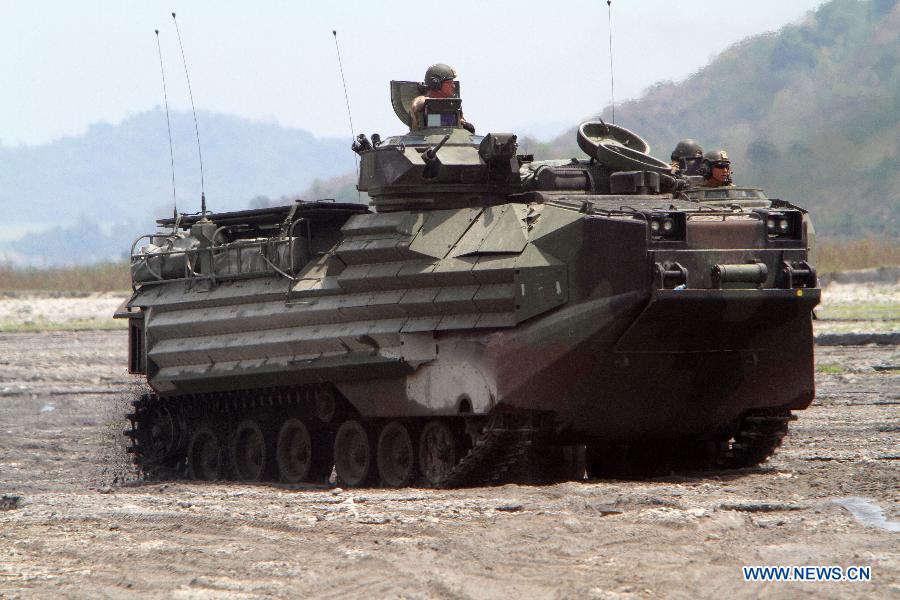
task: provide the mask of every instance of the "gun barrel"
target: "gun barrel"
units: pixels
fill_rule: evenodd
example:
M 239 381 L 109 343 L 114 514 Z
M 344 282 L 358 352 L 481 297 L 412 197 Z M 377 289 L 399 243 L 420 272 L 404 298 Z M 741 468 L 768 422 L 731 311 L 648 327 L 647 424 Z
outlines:
M 427 163 L 435 160 L 437 153 L 449 139 L 451 137 L 449 133 L 434 147 L 430 148 L 424 153 L 424 157 Z

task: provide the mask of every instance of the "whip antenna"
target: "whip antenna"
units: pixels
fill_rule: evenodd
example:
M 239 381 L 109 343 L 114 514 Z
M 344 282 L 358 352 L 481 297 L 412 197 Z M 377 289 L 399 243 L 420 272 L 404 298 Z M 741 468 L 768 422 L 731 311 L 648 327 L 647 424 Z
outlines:
M 171 12 L 174 21 L 184 66 L 191 104 L 198 148 L 198 154 L 200 166 L 201 186 L 201 216 L 207 215 L 205 195 L 205 188 L 202 157 L 200 142 L 199 131 L 188 71 L 185 55 L 176 17 L 176 12 Z
M 173 211 L 177 217 L 177 202 L 175 180 L 174 158 L 173 145 L 171 131 L 169 111 L 167 96 L 166 82 L 159 38 L 159 29 L 155 31 L 161 70 L 164 95 L 164 101 L 166 114 L 168 137 L 169 144 L 171 169 L 173 192 Z
M 612 123 L 615 124 L 615 111 L 614 88 L 613 57 L 612 35 L 611 16 L 611 4 L 612 0 L 607 0 L 608 10 L 609 47 L 610 65 L 611 98 L 612 118 Z
M 350 107 L 349 96 L 343 71 L 340 50 L 336 30 L 332 31 L 334 37 L 339 66 L 348 115 L 351 132 L 351 141 L 355 141 L 355 130 L 353 126 L 352 115 Z M 359 171 L 358 158 L 354 153 L 354 161 L 357 177 L 359 177 Z

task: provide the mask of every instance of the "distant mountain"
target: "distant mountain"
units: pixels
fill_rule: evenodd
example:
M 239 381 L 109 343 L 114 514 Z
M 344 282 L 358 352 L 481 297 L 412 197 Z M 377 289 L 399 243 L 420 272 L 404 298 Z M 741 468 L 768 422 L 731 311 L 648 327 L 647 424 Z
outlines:
M 819 8 L 800 24 L 788 26 L 773 34 L 758 35 L 737 43 L 685 81 L 657 83 L 640 98 L 616 106 L 617 123 L 631 129 L 649 141 L 657 157 L 667 159 L 677 140 L 689 137 L 697 139 L 705 149 L 726 148 L 732 158 L 736 182 L 765 186 L 771 195 L 788 199 L 811 209 L 818 232 L 828 235 L 856 236 L 874 234 L 900 238 L 900 18 L 900 3 L 896 0 L 835 0 Z M 527 143 L 538 157 L 581 156 L 574 128 L 549 143 Z M 699 27 L 697 32 L 685 32 L 688 52 L 690 36 L 703 34 Z M 605 109 L 601 117 L 610 122 L 611 109 Z
M 44 145 L 11 147 L 0 145 L 0 205 L 3 209 L 4 226 L 43 227 L 21 239 L 0 245 L 0 259 L 20 264 L 81 263 L 120 256 L 138 233 L 151 231 L 155 218 L 170 215 L 173 209 L 172 178 L 165 113 L 159 109 L 132 116 L 118 125 L 94 124 L 83 135 L 64 138 Z M 319 182 L 354 170 L 354 157 L 346 140 L 316 138 L 306 131 L 209 112 L 199 112 L 198 117 L 208 208 L 217 211 L 245 209 L 252 197 L 296 195 Z M 193 117 L 189 111 L 171 114 L 178 211 L 195 213 L 200 207 L 200 171 Z
M 82 216 L 76 223 L 67 226 L 57 225 L 43 231 L 28 234 L 14 243 L 0 249 L 0 262 L 7 262 L 17 266 L 32 266 L 39 267 L 63 265 L 81 265 L 128 259 L 131 243 L 142 233 L 152 232 L 152 222 L 121 222 L 112 227 L 103 227 Z

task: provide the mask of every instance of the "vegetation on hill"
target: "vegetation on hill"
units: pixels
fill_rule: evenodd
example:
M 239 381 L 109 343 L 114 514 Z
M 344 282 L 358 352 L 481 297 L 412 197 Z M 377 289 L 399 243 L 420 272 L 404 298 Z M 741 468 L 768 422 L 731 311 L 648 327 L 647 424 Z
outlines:
M 706 149 L 727 148 L 733 162 L 736 182 L 763 185 L 772 196 L 786 198 L 812 210 L 820 234 L 858 237 L 872 234 L 900 238 L 900 4 L 897 0 L 834 0 L 810 14 L 804 22 L 739 42 L 715 58 L 710 64 L 683 81 L 657 83 L 640 98 L 616 106 L 617 123 L 635 131 L 649 141 L 656 156 L 666 159 L 679 138 L 696 138 Z M 526 143 L 538 157 L 583 156 L 577 146 L 575 128 L 547 144 Z M 611 111 L 607 106 L 601 117 L 610 121 Z M 686 32 L 686 40 L 703 33 Z

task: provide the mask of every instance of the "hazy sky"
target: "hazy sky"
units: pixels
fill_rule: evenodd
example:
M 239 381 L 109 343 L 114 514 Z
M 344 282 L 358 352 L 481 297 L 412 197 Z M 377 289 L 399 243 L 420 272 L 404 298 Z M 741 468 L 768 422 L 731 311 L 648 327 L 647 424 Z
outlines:
M 197 107 L 306 129 L 319 136 L 350 136 L 332 29 L 338 32 L 355 129 L 364 132 L 398 133 L 403 127 L 390 109 L 388 80 L 420 80 L 428 64 L 446 61 L 460 73 L 466 115 L 482 131 L 534 131 L 548 138 L 610 102 L 607 5 L 603 0 L 555 2 L 463 0 L 455 2 L 399 1 L 258 2 L 198 1 L 65 2 L 0 0 L 0 22 L 5 26 L 0 41 L 0 140 L 4 145 L 37 144 L 83 131 L 97 121 L 118 122 L 127 116 L 162 104 L 162 88 L 154 29 L 159 28 L 171 109 L 190 107 L 171 11 L 177 12 Z M 685 0 L 613 0 L 612 8 L 616 101 L 636 96 L 655 81 L 684 78 L 734 41 L 796 21 L 823 0 L 767 0 L 720 2 Z

